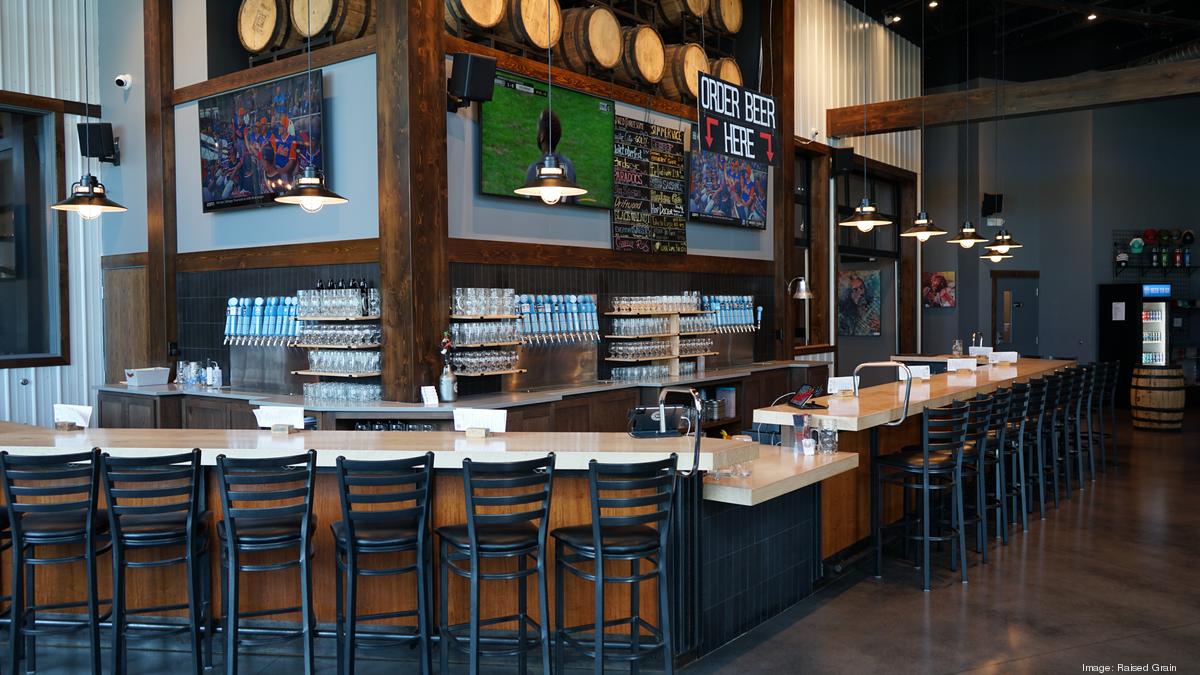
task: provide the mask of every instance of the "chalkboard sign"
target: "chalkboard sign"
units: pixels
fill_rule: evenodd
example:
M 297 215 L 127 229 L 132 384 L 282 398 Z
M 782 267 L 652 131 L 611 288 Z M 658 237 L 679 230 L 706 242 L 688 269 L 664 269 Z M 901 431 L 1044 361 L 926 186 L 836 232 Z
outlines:
M 683 130 L 651 124 L 641 120 L 617 116 L 614 120 L 614 144 L 612 236 L 614 250 L 659 253 L 686 253 L 686 197 L 687 181 Z

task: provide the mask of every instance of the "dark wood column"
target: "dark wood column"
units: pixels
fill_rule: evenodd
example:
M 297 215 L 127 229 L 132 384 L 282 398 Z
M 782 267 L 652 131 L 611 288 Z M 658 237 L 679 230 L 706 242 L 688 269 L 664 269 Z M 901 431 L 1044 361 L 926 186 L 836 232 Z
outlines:
M 794 339 L 794 327 L 798 309 L 785 288 L 796 271 L 794 238 L 795 212 L 794 188 L 795 180 L 794 117 L 794 2 L 763 3 L 763 23 L 767 28 L 763 31 L 765 72 L 761 79 L 763 91 L 775 97 L 778 111 L 778 136 L 781 146 L 775 150 L 782 159 L 780 166 L 775 168 L 773 181 L 774 235 L 774 324 L 776 331 L 775 358 L 792 359 Z
M 175 146 L 173 94 L 173 55 L 172 0 L 144 0 L 146 145 L 147 167 L 147 236 L 146 297 L 147 318 L 146 365 L 170 365 L 169 345 L 177 340 L 175 273 L 176 241 L 176 203 Z M 126 329 L 141 330 L 135 326 Z
M 448 320 L 447 195 L 445 102 L 446 77 L 443 54 L 443 0 L 410 0 L 378 3 L 377 28 L 377 68 L 379 239 L 382 306 L 384 398 L 398 400 L 418 401 L 420 385 L 435 384 L 441 361 L 436 349 Z
M 823 153 L 811 156 L 810 215 L 809 231 L 810 241 L 809 256 L 810 260 L 808 282 L 815 298 L 810 301 L 810 344 L 830 344 L 829 313 L 831 292 L 830 285 L 830 261 L 829 254 L 831 243 L 829 224 L 830 214 L 829 195 L 832 165 L 829 154 Z
M 900 237 L 900 251 L 898 291 L 900 295 L 898 323 L 900 339 L 900 351 L 907 354 L 916 353 L 921 350 L 917 341 L 917 314 L 920 310 L 917 301 L 918 248 L 923 245 L 911 237 Z M 915 180 L 907 180 L 900 183 L 900 209 L 899 220 L 895 225 L 902 231 L 912 226 L 917 206 L 917 184 Z M 936 246 L 939 242 L 934 238 L 932 244 Z

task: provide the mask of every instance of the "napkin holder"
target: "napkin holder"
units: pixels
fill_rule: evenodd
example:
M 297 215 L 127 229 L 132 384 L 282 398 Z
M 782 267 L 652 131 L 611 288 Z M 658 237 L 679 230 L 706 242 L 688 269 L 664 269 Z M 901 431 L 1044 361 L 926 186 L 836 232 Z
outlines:
M 61 422 L 55 422 L 54 427 L 56 431 L 68 432 L 81 431 L 84 429 L 77 424 L 72 422 L 59 421 Z
M 468 427 L 465 431 L 466 438 L 471 439 L 485 439 L 491 437 L 491 432 L 485 427 Z
M 274 435 L 284 435 L 284 436 L 296 433 L 301 431 L 290 424 L 273 424 L 270 428 L 271 433 Z

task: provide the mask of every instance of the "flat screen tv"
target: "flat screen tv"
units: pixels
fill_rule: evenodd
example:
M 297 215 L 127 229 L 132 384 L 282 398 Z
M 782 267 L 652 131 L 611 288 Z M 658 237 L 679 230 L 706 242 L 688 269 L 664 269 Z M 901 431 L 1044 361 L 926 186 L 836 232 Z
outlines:
M 690 220 L 765 230 L 767 209 L 767 165 L 702 150 L 693 131 L 692 145 L 694 149 L 690 156 L 688 211 Z
M 539 133 L 539 126 L 546 128 L 548 88 L 545 83 L 504 72 L 497 72 L 492 100 L 482 104 L 480 128 L 480 190 L 482 194 L 527 199 L 514 194 L 514 190 L 524 184 L 540 162 L 549 143 L 570 177 L 589 192 L 577 198 L 564 199 L 563 203 L 611 209 L 613 201 L 613 153 L 614 101 L 555 86 L 553 92 L 553 117 L 549 125 L 550 133 Z
M 318 69 L 311 74 L 311 96 L 307 76 L 302 74 L 199 100 L 200 146 L 203 212 L 232 208 L 275 204 L 274 198 L 289 189 L 306 166 L 313 165 L 320 171 L 323 167 L 322 103 L 323 99 L 322 72 Z

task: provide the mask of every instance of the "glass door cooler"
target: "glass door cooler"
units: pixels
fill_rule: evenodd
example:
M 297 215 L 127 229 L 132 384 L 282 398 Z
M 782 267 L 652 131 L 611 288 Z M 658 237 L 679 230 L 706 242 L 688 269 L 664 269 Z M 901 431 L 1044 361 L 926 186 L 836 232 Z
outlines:
M 1141 317 L 1142 332 L 1141 364 L 1152 366 L 1167 366 L 1169 350 L 1169 302 L 1171 295 L 1171 284 L 1163 283 L 1161 284 L 1142 284 L 1142 294 Z

